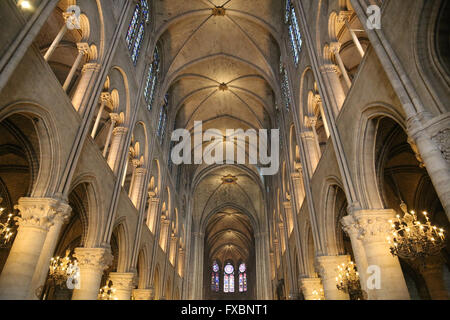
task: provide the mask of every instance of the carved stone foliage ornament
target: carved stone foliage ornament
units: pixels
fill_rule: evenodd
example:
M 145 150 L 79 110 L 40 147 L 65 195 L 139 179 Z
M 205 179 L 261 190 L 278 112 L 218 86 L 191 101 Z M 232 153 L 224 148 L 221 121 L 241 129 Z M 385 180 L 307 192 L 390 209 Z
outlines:
M 442 130 L 434 136 L 433 136 L 432 140 L 437 144 L 442 154 L 444 159 L 448 162 L 450 162 L 450 129 L 445 129 L 443 130 Z

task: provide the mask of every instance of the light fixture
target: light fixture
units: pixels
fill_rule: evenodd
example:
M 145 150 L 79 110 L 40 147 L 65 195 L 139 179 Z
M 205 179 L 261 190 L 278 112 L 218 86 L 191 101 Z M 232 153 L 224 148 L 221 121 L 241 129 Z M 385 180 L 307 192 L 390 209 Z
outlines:
M 67 250 L 64 258 L 59 257 L 59 256 L 51 258 L 50 262 L 49 273 L 49 280 L 51 280 L 55 286 L 63 287 L 67 282 L 68 278 L 74 278 L 78 269 L 77 260 L 70 257 L 70 250 Z
M 113 286 L 113 282 L 110 280 L 109 279 L 108 284 L 101 288 L 98 296 L 98 300 L 118 300 L 118 298 L 116 296 L 116 290 Z
M 14 220 L 15 214 L 11 213 L 10 212 L 7 216 L 6 222 L 4 223 L 0 223 L 0 247 L 9 247 L 14 237 L 14 235 L 16 231 L 16 229 L 14 225 Z M 6 209 L 7 208 L 1 207 L 0 208 L 0 218 L 2 217 Z M 2 197 L 0 197 L 0 198 L 0 203 L 4 202 Z
M 411 260 L 419 259 L 424 264 L 427 257 L 439 255 L 441 251 L 446 245 L 445 240 L 444 229 L 432 225 L 428 216 L 428 213 L 424 211 L 423 215 L 426 221 L 425 223 L 420 222 L 414 210 L 409 212 L 406 205 L 402 200 L 400 207 L 403 212 L 403 218 L 399 215 L 396 216 L 396 220 L 390 220 L 391 228 L 391 236 L 387 237 L 388 242 L 391 244 L 391 253 L 394 255 L 404 259 Z
M 325 300 L 324 297 L 324 293 L 323 289 L 318 289 L 320 290 L 313 290 L 312 295 L 313 296 L 312 300 Z
M 19 0 L 17 4 L 22 10 L 31 10 L 33 8 L 32 3 L 28 0 Z
M 342 291 L 348 294 L 352 300 L 363 300 L 363 292 L 361 288 L 360 279 L 356 266 L 354 262 L 351 261 L 347 264 L 343 263 L 337 267 L 338 271 L 338 275 L 336 278 L 337 288 Z

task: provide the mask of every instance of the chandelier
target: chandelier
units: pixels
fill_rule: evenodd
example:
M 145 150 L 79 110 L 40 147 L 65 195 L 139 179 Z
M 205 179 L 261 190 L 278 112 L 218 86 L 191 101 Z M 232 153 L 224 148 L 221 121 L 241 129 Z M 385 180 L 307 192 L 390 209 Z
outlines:
M 113 283 L 110 279 L 108 283 L 108 284 L 100 289 L 99 295 L 98 296 L 98 300 L 118 300 L 118 299 L 115 294 L 116 293 L 116 289 L 113 287 Z
M 13 223 L 15 215 L 13 213 L 9 213 L 7 217 L 7 219 L 5 223 L 0 223 L 0 247 L 5 248 L 5 247 L 9 247 L 15 233 L 15 228 Z M 3 207 L 0 207 L 0 217 L 2 217 L 4 212 L 7 209 Z M 0 197 L 0 198 L 0 203 L 4 202 L 2 197 Z
M 337 289 L 343 291 L 348 294 L 352 300 L 363 300 L 363 293 L 361 287 L 359 274 L 357 271 L 355 263 L 351 261 L 347 264 L 343 263 L 340 265 L 338 265 L 338 276 L 336 277 Z
M 77 260 L 70 257 L 70 250 L 67 250 L 64 258 L 58 257 L 60 256 L 51 258 L 50 263 L 49 280 L 52 280 L 55 285 L 61 287 L 66 284 L 68 279 L 71 278 L 71 279 L 75 278 L 76 274 L 78 270 Z
M 324 300 L 324 294 L 323 289 L 316 290 L 316 289 L 312 291 L 312 292 L 313 299 L 311 300 Z
M 441 250 L 445 247 L 445 240 L 444 229 L 431 225 L 427 212 L 423 212 L 423 215 L 426 221 L 425 223 L 420 222 L 415 212 L 413 211 L 408 212 L 406 204 L 403 201 L 400 206 L 404 214 L 401 218 L 399 214 L 396 216 L 396 220 L 389 220 L 392 229 L 391 234 L 392 235 L 386 238 L 391 246 L 391 253 L 395 256 L 409 260 L 420 259 L 424 261 L 426 257 L 439 255 Z

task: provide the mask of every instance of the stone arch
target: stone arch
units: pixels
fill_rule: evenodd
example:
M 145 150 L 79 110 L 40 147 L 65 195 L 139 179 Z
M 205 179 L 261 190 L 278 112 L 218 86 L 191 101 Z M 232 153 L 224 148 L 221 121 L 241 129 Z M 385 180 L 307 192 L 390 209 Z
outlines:
M 355 181 L 362 207 L 369 208 L 383 208 L 382 198 L 377 177 L 376 167 L 375 152 L 374 154 L 377 129 L 377 123 L 378 119 L 386 117 L 391 119 L 399 124 L 402 128 L 406 128 L 405 122 L 402 115 L 393 107 L 384 103 L 379 102 L 368 105 L 363 109 L 357 130 L 354 135 L 359 138 L 356 141 L 355 163 L 359 164 L 357 168 L 357 178 Z
M 122 217 L 117 220 L 113 229 L 113 233 L 117 239 L 118 251 L 118 257 L 114 257 L 117 259 L 117 272 L 122 273 L 128 271 L 131 258 L 130 256 L 132 252 L 131 243 L 132 243 L 130 237 L 131 237 L 130 232 L 126 218 Z
M 29 123 L 23 129 L 28 128 L 29 134 L 32 134 L 28 143 L 27 152 L 32 168 L 32 184 L 29 189 L 29 196 L 36 197 L 52 197 L 57 191 L 57 183 L 62 167 L 60 151 L 60 139 L 55 126 L 55 120 L 51 114 L 42 106 L 28 102 L 18 102 L 4 107 L 0 112 L 0 122 L 5 123 L 3 122 L 9 118 L 18 116 Z M 16 137 L 24 142 L 27 140 L 26 136 L 20 134 Z M 13 126 L 21 130 L 20 123 Z M 52 157 L 44 157 L 48 154 L 52 154 Z M 32 145 L 28 144 L 32 141 Z

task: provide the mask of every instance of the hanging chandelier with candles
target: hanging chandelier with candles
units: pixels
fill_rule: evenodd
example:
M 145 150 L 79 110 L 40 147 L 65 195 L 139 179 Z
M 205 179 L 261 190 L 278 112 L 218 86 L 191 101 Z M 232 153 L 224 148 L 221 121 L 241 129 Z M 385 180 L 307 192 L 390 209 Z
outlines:
M 352 300 L 363 300 L 363 292 L 361 288 L 360 279 L 359 274 L 357 270 L 356 265 L 352 260 L 347 264 L 343 263 L 337 267 L 338 272 L 338 276 L 336 277 L 337 289 L 343 291 L 348 294 Z
M 98 300 L 118 300 L 118 299 L 115 293 L 116 293 L 116 289 L 113 287 L 113 283 L 110 279 L 108 282 L 108 284 L 101 288 L 98 296 Z
M 323 289 L 316 290 L 316 289 L 312 291 L 312 293 L 313 299 L 311 300 L 325 300 L 324 297 L 324 293 Z
M 4 248 L 10 246 L 15 234 L 16 230 L 14 222 L 15 214 L 13 213 L 9 213 L 5 222 L 4 223 L 0 222 L 0 247 Z M 0 207 L 0 218 L 2 218 L 5 212 L 6 208 L 2 207 Z M 1 196 L 0 199 L 0 205 L 3 201 L 3 199 Z
M 49 280 L 53 281 L 54 284 L 61 287 L 64 286 L 69 278 L 74 279 L 77 275 L 78 269 L 77 260 L 70 257 L 70 250 L 66 250 L 66 257 L 55 257 L 51 258 L 50 262 L 49 273 Z
M 400 207 L 404 214 L 402 218 L 400 215 L 396 215 L 396 220 L 390 220 L 392 230 L 391 234 L 387 239 L 391 247 L 391 252 L 393 255 L 404 259 L 411 260 L 419 259 L 424 261 L 427 257 L 439 255 L 441 251 L 445 246 L 445 237 L 443 229 L 432 225 L 426 211 L 422 213 L 426 222 L 422 223 L 414 211 L 408 212 L 406 204 L 402 201 Z

